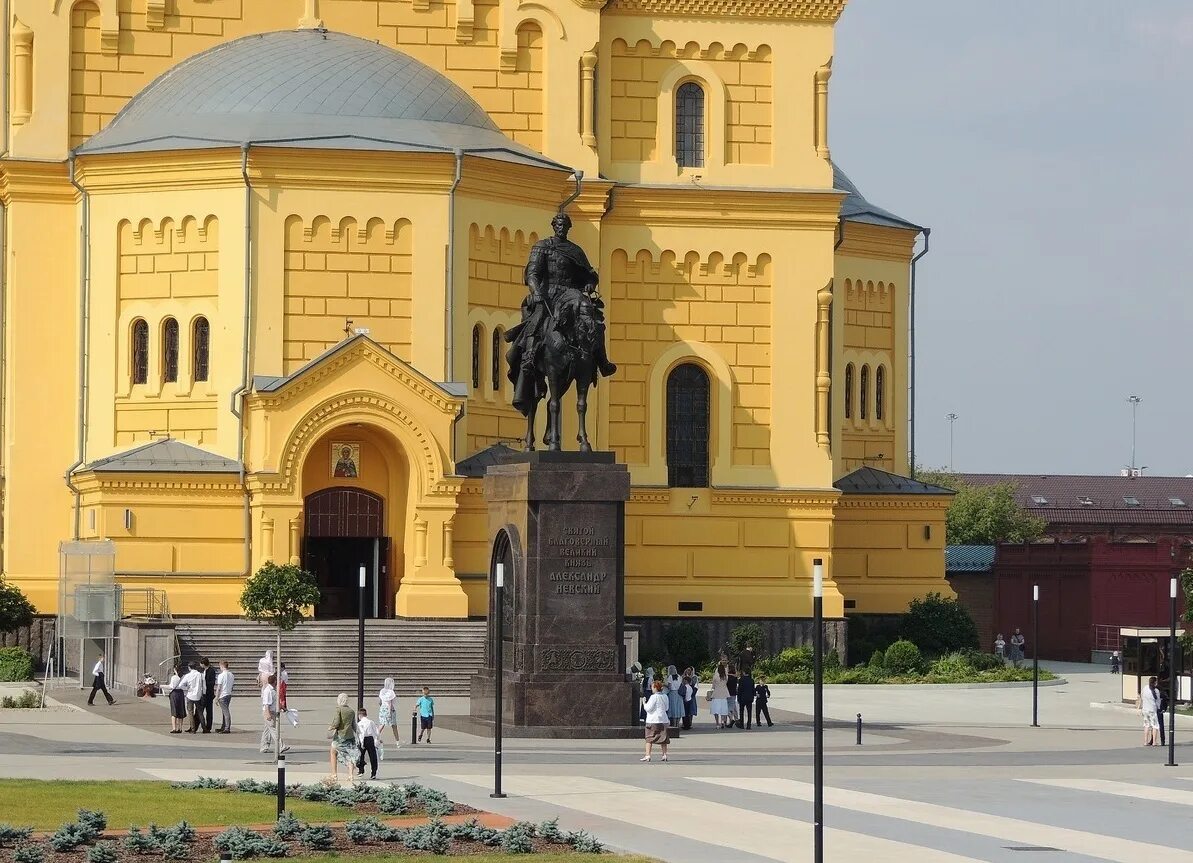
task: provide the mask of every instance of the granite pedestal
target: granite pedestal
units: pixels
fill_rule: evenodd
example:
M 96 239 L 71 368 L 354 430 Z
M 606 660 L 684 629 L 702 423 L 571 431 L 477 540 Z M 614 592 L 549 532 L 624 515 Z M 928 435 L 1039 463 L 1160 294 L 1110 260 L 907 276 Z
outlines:
M 624 507 L 631 487 L 627 468 L 614 462 L 612 453 L 531 452 L 512 456 L 507 463 L 491 466 L 484 477 L 491 538 L 489 625 L 486 665 L 472 680 L 471 718 L 482 725 L 494 722 L 496 650 L 503 650 L 503 727 L 510 736 L 608 737 L 635 733 L 638 712 L 637 687 L 627 676 L 624 655 Z M 505 565 L 504 608 L 496 608 L 495 564 Z M 503 620 L 503 644 L 497 645 L 497 615 Z

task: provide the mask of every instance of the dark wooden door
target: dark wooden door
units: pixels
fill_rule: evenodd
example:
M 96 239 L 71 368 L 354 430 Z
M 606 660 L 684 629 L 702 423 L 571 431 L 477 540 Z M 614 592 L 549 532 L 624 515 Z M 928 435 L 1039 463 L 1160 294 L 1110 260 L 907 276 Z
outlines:
M 384 500 L 380 496 L 361 489 L 336 487 L 317 492 L 307 497 L 304 505 L 305 533 L 306 538 L 379 538 L 385 536 L 384 521 Z

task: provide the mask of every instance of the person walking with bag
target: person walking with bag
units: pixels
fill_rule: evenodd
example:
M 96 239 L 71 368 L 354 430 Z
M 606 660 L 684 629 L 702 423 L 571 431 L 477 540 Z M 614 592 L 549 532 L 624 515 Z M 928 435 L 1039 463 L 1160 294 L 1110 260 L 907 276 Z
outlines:
M 401 746 L 397 718 L 395 682 L 393 677 L 388 677 L 383 681 L 383 685 L 378 694 L 379 703 L 378 722 L 379 727 L 377 740 L 381 743 L 385 728 L 391 728 L 396 748 Z
M 655 680 L 652 684 L 653 694 L 646 700 L 645 753 L 640 762 L 651 762 L 652 746 L 658 744 L 662 751 L 662 761 L 668 761 L 668 729 L 670 722 L 668 711 L 670 702 L 668 695 L 664 693 L 664 685 L 662 680 Z
M 109 692 L 106 686 L 105 679 L 105 656 L 101 653 L 92 669 L 93 679 L 93 684 L 90 695 L 88 699 L 88 705 L 93 705 L 94 699 L 97 692 L 102 692 L 109 705 L 114 704 L 114 699 Z
M 350 707 L 347 693 L 340 693 L 336 700 L 337 707 L 331 723 L 328 728 L 329 750 L 329 759 L 332 781 L 338 781 L 338 765 L 341 761 L 348 767 L 349 781 L 353 781 L 355 767 L 360 758 L 360 752 L 356 742 L 357 732 L 356 712 Z

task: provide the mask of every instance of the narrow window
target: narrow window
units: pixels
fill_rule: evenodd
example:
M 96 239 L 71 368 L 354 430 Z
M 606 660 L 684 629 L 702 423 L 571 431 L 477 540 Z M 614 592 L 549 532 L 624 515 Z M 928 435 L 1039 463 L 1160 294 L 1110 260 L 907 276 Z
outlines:
M 844 414 L 846 419 L 851 419 L 853 415 L 854 387 L 854 365 L 851 363 L 846 366 L 845 372 L 844 407 Z
M 139 319 L 133 323 L 131 334 L 131 345 L 130 368 L 131 380 L 134 385 L 142 385 L 147 383 L 149 359 L 149 330 L 147 322 Z
M 877 420 L 881 421 L 885 419 L 885 366 L 880 365 L 876 371 L 875 388 L 875 416 Z
M 680 168 L 696 168 L 704 166 L 705 139 L 705 95 L 701 86 L 694 82 L 687 82 L 680 86 L 676 92 L 675 118 L 676 138 L 676 158 Z
M 860 408 L 859 415 L 862 420 L 867 420 L 869 416 L 869 412 L 868 407 L 869 403 L 870 381 L 870 370 L 868 365 L 863 365 L 860 375 Z
M 666 419 L 668 480 L 670 486 L 696 488 L 709 486 L 710 387 L 708 374 L 698 365 L 687 363 L 678 366 L 669 374 L 667 382 L 667 414 Z
M 177 382 L 178 378 L 179 354 L 179 327 L 175 318 L 167 318 L 163 324 L 162 335 L 162 358 L 163 380 L 167 382 Z
M 209 375 L 210 330 L 208 320 L 204 317 L 200 317 L 195 320 L 193 327 L 192 347 L 193 351 L 193 377 L 195 381 L 208 381 Z
M 502 353 L 503 329 L 497 326 L 494 330 L 492 337 L 491 362 L 492 388 L 495 392 L 501 390 L 502 370 Z
M 481 378 L 481 353 L 482 331 L 482 327 L 478 324 L 474 326 L 472 333 L 472 385 L 473 389 L 479 389 Z

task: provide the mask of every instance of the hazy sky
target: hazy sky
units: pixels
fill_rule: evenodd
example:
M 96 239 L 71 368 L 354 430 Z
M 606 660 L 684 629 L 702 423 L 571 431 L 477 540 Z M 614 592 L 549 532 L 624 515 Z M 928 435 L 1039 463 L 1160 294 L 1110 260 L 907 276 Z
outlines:
M 920 262 L 917 310 L 918 368 L 917 461 L 932 467 L 949 462 L 947 413 L 955 411 L 955 468 L 964 471 L 1114 473 L 1131 461 L 1131 393 L 1139 394 L 1137 462 L 1153 474 L 1193 474 L 1193 298 L 1193 1 L 1181 0 L 850 0 L 837 31 L 832 90 L 831 145 L 834 158 L 871 201 L 932 229 L 930 254 Z

